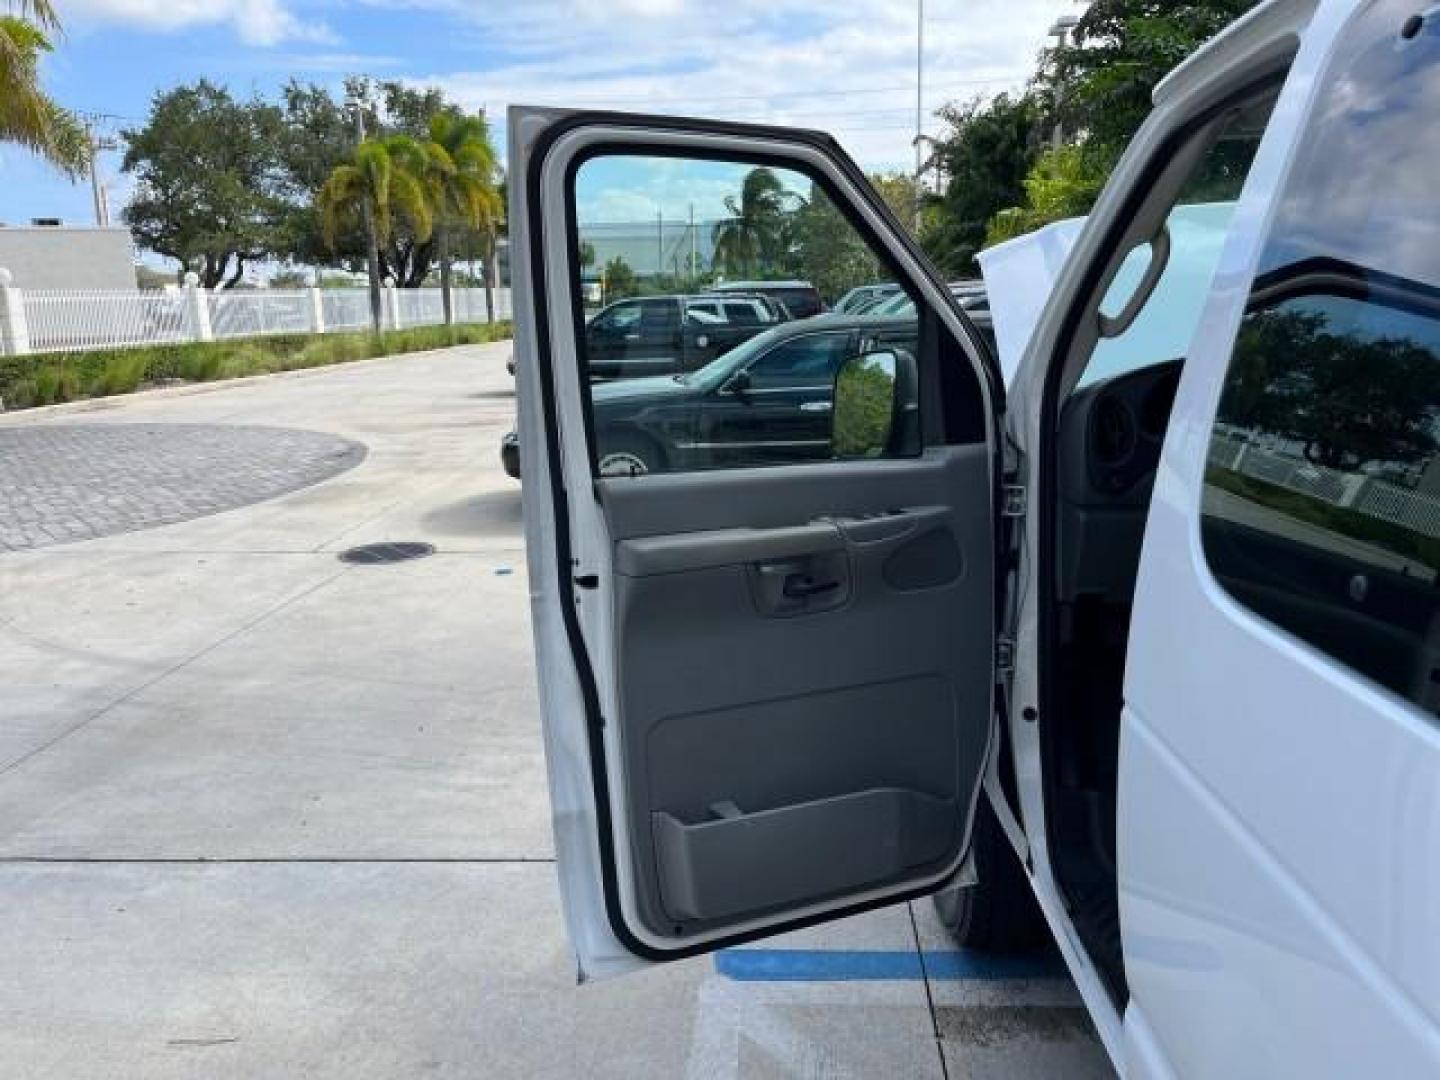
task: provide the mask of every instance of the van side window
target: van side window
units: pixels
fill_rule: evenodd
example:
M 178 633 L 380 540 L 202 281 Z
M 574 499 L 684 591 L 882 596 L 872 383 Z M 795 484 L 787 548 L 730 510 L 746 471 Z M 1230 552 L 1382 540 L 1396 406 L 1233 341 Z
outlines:
M 1261 616 L 1416 704 L 1440 715 L 1440 207 L 1434 188 L 1440 156 L 1440 19 L 1427 19 L 1419 33 L 1404 38 L 1399 31 L 1414 4 L 1378 3 L 1359 19 L 1317 108 L 1288 178 L 1233 351 L 1209 448 L 1202 523 L 1206 559 L 1226 591 Z

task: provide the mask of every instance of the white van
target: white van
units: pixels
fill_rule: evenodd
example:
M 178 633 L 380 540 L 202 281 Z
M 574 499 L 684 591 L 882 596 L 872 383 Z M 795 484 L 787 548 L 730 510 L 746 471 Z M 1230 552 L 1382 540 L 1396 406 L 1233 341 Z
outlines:
M 962 944 L 1014 948 L 1048 923 L 1119 1072 L 1129 1077 L 1440 1076 L 1440 34 L 1440 9 L 1421 0 L 1274 0 L 1253 12 L 1172 73 L 1044 299 L 1022 329 L 995 280 L 990 291 L 1001 341 L 1025 342 L 1008 380 L 945 286 L 836 143 L 822 133 L 676 118 L 515 108 L 510 117 L 516 307 L 529 570 L 559 868 L 568 927 L 585 976 L 601 977 L 932 893 Z M 912 350 L 879 337 L 833 370 L 831 452 L 799 459 L 600 478 L 588 423 L 578 238 L 608 190 L 674 180 L 680 200 L 740 191 L 846 230 L 842 250 L 916 299 L 919 332 Z M 823 371 L 824 325 L 812 348 L 729 385 L 750 424 L 788 424 L 783 381 Z M 715 233 L 744 258 L 775 238 L 739 215 Z M 709 417 L 666 419 L 703 451 Z

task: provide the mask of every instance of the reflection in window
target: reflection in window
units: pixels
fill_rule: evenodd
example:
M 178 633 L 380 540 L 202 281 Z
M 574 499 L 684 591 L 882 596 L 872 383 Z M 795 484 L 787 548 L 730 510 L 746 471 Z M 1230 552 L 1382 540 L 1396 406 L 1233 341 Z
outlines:
M 1381 1 L 1359 19 L 1297 155 L 1236 342 L 1209 450 L 1204 507 L 1204 543 L 1209 564 L 1228 591 L 1259 614 L 1424 708 L 1440 714 L 1440 214 L 1432 189 L 1440 158 L 1440 131 L 1432 121 L 1440 102 L 1440 30 L 1431 19 L 1412 41 L 1396 32 L 1414 6 Z

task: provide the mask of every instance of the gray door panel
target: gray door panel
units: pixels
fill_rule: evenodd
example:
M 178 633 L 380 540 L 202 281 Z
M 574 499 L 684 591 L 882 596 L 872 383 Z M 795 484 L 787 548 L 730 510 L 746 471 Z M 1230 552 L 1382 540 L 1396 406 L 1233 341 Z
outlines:
M 637 910 L 648 931 L 671 939 L 688 937 L 796 904 L 933 877 L 958 860 L 985 748 L 992 678 L 991 476 L 985 447 L 938 448 L 917 459 L 602 481 L 602 498 L 615 541 L 615 610 L 626 812 L 639 892 Z

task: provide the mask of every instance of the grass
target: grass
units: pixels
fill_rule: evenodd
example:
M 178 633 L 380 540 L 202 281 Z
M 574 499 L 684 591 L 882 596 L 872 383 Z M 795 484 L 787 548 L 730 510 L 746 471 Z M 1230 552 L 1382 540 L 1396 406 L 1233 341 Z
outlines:
M 202 382 L 316 367 L 456 345 L 486 343 L 511 337 L 510 323 L 423 327 L 379 333 L 363 332 L 316 335 L 285 335 L 206 342 L 166 344 L 65 353 L 0 356 L 0 398 L 6 410 L 129 393 L 146 387 L 183 382 Z

